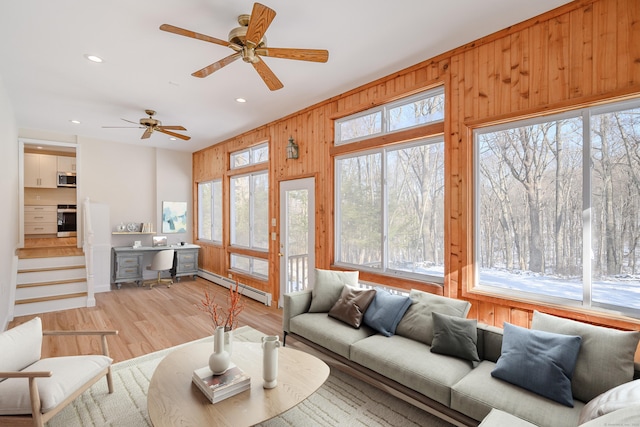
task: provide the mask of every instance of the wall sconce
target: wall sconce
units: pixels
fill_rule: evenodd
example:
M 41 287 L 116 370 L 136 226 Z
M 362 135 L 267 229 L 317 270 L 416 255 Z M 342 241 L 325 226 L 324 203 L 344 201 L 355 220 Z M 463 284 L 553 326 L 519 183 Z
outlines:
M 286 147 L 286 158 L 289 159 L 298 159 L 299 155 L 299 148 L 298 144 L 295 143 L 293 138 L 290 136 L 288 144 Z

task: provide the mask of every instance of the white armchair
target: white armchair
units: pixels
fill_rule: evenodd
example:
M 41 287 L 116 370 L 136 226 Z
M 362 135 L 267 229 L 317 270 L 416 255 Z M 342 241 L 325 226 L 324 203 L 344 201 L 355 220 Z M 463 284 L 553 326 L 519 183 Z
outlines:
M 41 426 L 101 378 L 106 375 L 109 393 L 113 393 L 113 385 L 111 375 L 111 359 L 108 354 L 106 335 L 117 335 L 118 331 L 43 331 L 41 319 L 37 317 L 0 334 L 0 426 Z M 87 355 L 41 358 L 42 339 L 43 335 L 101 335 L 102 355 Z

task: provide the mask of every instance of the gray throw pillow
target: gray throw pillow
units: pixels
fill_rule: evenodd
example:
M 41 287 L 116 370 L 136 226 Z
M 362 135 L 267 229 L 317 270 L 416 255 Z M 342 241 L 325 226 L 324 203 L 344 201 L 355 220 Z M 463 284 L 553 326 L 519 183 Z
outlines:
M 516 385 L 570 407 L 574 406 L 571 384 L 571 380 L 582 339 L 578 336 L 573 336 L 528 329 L 505 323 L 501 355 L 490 375 Z
M 364 315 L 364 323 L 373 329 L 388 337 L 394 334 L 399 323 L 412 301 L 408 296 L 393 294 L 382 288 L 376 288 L 376 293 L 374 298 Z
M 432 343 L 430 351 L 434 353 L 449 355 L 471 361 L 474 368 L 479 364 L 480 360 L 477 350 L 477 320 L 451 316 L 435 312 L 432 313 L 434 332 Z
M 572 388 L 574 397 L 584 402 L 588 402 L 602 393 L 619 385 L 632 380 L 634 373 L 634 357 L 640 337 L 640 332 L 634 331 L 627 332 L 562 318 L 534 311 L 532 322 L 532 329 L 571 335 L 577 335 L 582 337 L 582 343 L 572 381 Z
M 352 326 L 355 328 L 360 328 L 366 310 L 375 296 L 376 291 L 373 289 L 356 289 L 345 285 L 339 299 L 329 311 L 328 315 Z
M 315 268 L 315 279 L 314 286 L 312 290 L 312 297 L 309 312 L 328 312 L 338 300 L 345 285 L 358 286 L 359 271 L 343 271 L 323 270 Z
M 409 295 L 413 304 L 409 307 L 399 323 L 396 330 L 396 334 L 430 345 L 432 344 L 433 334 L 433 326 L 432 313 L 435 312 L 463 318 L 467 317 L 471 304 L 467 301 L 454 299 L 416 290 L 411 290 Z

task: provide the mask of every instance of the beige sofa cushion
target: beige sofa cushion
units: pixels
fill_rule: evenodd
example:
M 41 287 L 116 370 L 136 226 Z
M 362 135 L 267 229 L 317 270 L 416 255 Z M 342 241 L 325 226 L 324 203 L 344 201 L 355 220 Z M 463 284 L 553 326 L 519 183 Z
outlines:
M 532 329 L 562 334 L 581 336 L 582 341 L 572 379 L 572 390 L 575 398 L 587 402 L 610 389 L 632 380 L 634 373 L 634 358 L 640 336 L 640 332 L 634 331 L 630 332 L 597 326 L 558 317 L 534 311 L 532 322 Z
M 339 299 L 345 284 L 355 287 L 358 285 L 359 271 L 342 271 L 324 270 L 315 268 L 315 280 L 312 292 L 312 298 L 309 313 L 315 313 L 322 312 L 327 313 Z
M 4 332 L 0 333 L 0 371 L 20 371 L 30 365 L 37 361 L 41 358 L 42 338 L 42 325 L 40 317 L 37 317 Z

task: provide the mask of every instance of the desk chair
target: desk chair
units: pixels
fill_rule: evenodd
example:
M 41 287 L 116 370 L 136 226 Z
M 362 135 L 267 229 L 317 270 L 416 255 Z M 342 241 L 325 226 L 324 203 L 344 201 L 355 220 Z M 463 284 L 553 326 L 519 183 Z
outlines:
M 157 271 L 157 279 L 146 281 L 143 284 L 145 287 L 148 283 L 150 289 L 155 285 L 165 282 L 170 287 L 173 282 L 171 278 L 161 278 L 161 273 L 164 271 L 168 271 L 173 268 L 174 254 L 174 249 L 170 249 L 166 250 L 162 250 L 156 253 L 153 258 L 151 265 L 147 266 L 147 270 Z

